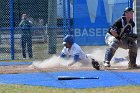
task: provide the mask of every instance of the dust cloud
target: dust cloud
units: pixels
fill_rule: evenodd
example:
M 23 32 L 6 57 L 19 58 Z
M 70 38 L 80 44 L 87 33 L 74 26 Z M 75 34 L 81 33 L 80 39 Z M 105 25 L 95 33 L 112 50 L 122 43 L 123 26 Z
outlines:
M 59 68 L 64 67 L 68 68 L 68 64 L 73 61 L 71 60 L 69 60 L 63 59 L 57 56 L 52 56 L 52 57 L 43 61 L 34 61 L 32 65 L 30 65 L 35 67 L 42 68 L 55 68 L 55 67 Z M 128 64 L 128 58 L 127 60 L 128 56 L 128 50 L 127 50 L 120 48 L 116 51 L 116 52 L 110 63 L 111 63 L 112 67 L 113 65 L 118 66 L 127 66 Z M 90 52 L 89 55 L 87 52 L 87 55 L 91 57 L 92 58 L 93 58 L 98 61 L 99 61 L 100 64 L 102 64 L 104 60 L 105 53 L 106 47 L 102 47 L 98 46 L 99 47 L 91 48 L 93 49 L 89 48 Z M 138 50 L 137 63 L 139 66 L 140 64 L 140 50 Z M 117 61 L 116 63 L 115 58 L 122 58 L 126 59 L 118 62 Z M 74 64 L 74 67 L 78 67 L 81 65 L 77 62 L 78 63 Z
M 61 57 L 54 55 L 56 56 L 52 56 L 51 58 L 41 61 L 33 61 L 32 65 L 29 67 L 43 68 L 69 68 L 68 64 L 72 62 L 72 59 L 66 60 L 68 59 L 60 58 Z M 79 67 L 80 65 L 81 64 L 77 63 L 72 66 L 73 67 Z
M 33 61 L 32 67 L 33 66 L 39 68 L 50 68 L 59 67 L 63 67 L 67 66 L 67 62 L 63 59 L 59 57 L 55 56 L 54 56 L 50 58 L 42 61 Z
M 113 65 L 118 66 L 127 66 L 128 64 L 129 59 L 128 54 L 128 49 L 126 49 L 118 48 L 118 49 L 112 59 L 110 63 L 111 63 L 112 67 Z M 91 54 L 89 54 L 93 56 L 92 57 L 99 61 L 101 63 L 102 62 L 103 64 L 105 53 L 106 48 L 104 47 L 100 47 L 98 48 L 93 49 Z M 137 59 L 136 63 L 138 64 L 136 65 L 140 65 L 140 49 L 138 49 Z M 120 58 L 120 61 L 116 61 L 117 58 L 119 60 Z
M 128 53 L 128 49 L 126 49 L 118 48 L 118 49 L 112 59 L 110 63 L 111 63 L 112 66 L 128 66 L 128 60 L 129 62 Z M 91 53 L 87 55 L 89 55 L 96 60 L 99 61 L 100 64 L 103 64 L 105 55 L 106 47 L 107 46 L 97 46 L 93 48 L 92 47 L 92 51 L 91 48 L 89 51 L 91 51 L 93 52 L 89 52 Z M 139 47 L 137 57 L 137 62 L 136 60 L 137 65 L 140 65 L 140 49 Z M 117 58 L 119 60 L 120 58 L 120 61 L 116 61 Z

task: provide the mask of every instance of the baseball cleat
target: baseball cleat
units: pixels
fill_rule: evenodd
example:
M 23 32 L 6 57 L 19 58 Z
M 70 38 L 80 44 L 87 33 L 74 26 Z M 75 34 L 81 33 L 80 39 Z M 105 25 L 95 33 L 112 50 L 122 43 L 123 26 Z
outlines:
M 110 67 L 111 66 L 109 62 L 104 62 L 104 67 Z

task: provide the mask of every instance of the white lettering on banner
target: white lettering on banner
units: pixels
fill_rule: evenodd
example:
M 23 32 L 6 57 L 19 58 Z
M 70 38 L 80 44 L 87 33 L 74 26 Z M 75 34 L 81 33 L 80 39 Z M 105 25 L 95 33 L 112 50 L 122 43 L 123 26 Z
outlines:
M 81 34 L 81 30 L 77 28 L 77 30 L 76 28 L 74 32 L 75 36 L 81 36 L 80 32 Z
M 97 28 L 96 31 L 96 36 L 103 36 L 102 31 L 102 29 L 101 28 Z
M 102 28 L 103 35 L 105 36 L 106 32 L 107 34 L 108 29 L 109 28 Z
M 74 35 L 77 36 L 105 36 L 106 31 L 107 33 L 108 28 L 88 28 L 90 29 L 84 28 L 85 29 L 76 28 L 74 31 Z
M 84 28 L 83 31 L 82 36 L 88 36 L 88 32 L 87 29 Z
M 94 28 L 90 28 L 89 31 L 89 36 L 95 36 L 95 29 Z

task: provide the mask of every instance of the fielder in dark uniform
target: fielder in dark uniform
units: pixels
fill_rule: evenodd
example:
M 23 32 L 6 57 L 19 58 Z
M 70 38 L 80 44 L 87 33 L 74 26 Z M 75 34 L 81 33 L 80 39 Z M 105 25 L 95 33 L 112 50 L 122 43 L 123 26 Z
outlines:
M 137 37 L 137 35 L 133 33 L 133 28 L 135 25 L 134 21 L 133 20 L 133 12 L 134 12 L 132 8 L 131 7 L 127 7 L 124 11 L 124 13 L 122 17 L 117 20 L 116 21 L 111 28 L 110 28 L 105 37 L 105 40 L 106 42 L 109 46 L 106 50 L 104 62 L 104 66 L 106 67 L 110 67 L 110 62 L 116 51 L 119 47 L 126 49 L 129 49 L 129 53 L 128 51 L 129 56 L 129 60 L 128 67 L 131 68 L 135 68 L 137 67 L 136 60 L 137 56 L 137 52 L 138 48 L 136 43 L 135 42 L 135 41 Z
M 31 33 L 32 22 L 28 20 L 27 14 L 22 14 L 22 19 L 19 25 L 20 26 L 22 30 L 21 33 L 21 37 L 22 51 L 23 58 L 26 59 L 26 45 L 27 43 L 27 47 L 29 58 L 32 58 L 33 57 L 32 50 L 32 31 Z

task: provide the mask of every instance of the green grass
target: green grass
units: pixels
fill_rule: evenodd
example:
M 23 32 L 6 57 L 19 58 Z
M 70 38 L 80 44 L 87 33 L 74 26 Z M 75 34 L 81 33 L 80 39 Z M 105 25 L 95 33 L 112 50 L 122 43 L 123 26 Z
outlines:
M 37 86 L 33 86 L 17 85 L 0 85 L 0 93 L 140 93 L 140 86 L 128 86 L 118 87 L 102 88 L 98 88 L 82 89 L 69 89 L 57 88 L 45 87 Z

